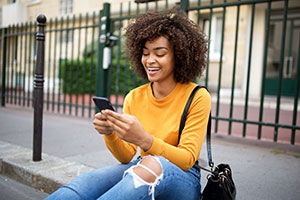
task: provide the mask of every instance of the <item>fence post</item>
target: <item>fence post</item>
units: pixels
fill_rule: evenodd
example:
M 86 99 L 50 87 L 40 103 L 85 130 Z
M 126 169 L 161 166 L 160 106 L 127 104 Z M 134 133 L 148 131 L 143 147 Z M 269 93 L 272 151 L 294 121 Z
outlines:
M 108 75 L 111 56 L 110 54 L 111 48 L 109 47 L 110 37 L 110 4 L 108 3 L 104 3 L 103 8 L 100 12 L 99 19 L 99 33 L 98 40 L 97 59 L 97 63 L 96 84 L 96 96 L 101 96 L 108 97 Z
M 5 96 L 6 84 L 5 86 L 6 78 L 6 56 L 7 48 L 6 50 L 7 46 L 7 38 L 6 36 L 7 32 L 7 28 L 4 28 L 3 31 L 3 40 L 2 57 L 2 77 L 1 94 L 1 106 L 4 107 L 5 105 Z
M 180 0 L 180 9 L 187 13 L 188 11 L 189 4 L 189 0 Z
M 33 161 L 40 161 L 42 158 L 42 133 L 43 111 L 43 95 L 44 73 L 44 63 L 45 33 L 46 17 L 41 14 L 37 16 L 37 24 L 39 28 L 38 32 L 36 36 L 37 44 L 37 50 L 36 71 L 34 81 L 34 122 L 33 155 Z

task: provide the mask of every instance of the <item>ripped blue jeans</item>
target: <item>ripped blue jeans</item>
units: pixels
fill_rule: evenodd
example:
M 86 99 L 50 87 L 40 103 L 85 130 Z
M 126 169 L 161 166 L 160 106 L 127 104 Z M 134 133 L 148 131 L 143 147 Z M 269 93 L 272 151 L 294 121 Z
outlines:
M 153 156 L 161 165 L 163 173 L 156 177 L 155 181 L 151 183 L 146 182 L 133 172 L 133 168 L 139 165 L 142 159 L 139 157 L 135 160 L 127 164 L 120 164 L 103 168 L 100 168 L 83 174 L 75 179 L 70 183 L 62 187 L 48 197 L 47 200 L 59 199 L 86 200 L 96 199 L 101 200 L 149 200 L 153 199 L 160 200 L 181 200 L 185 199 L 190 200 L 199 200 L 201 196 L 200 173 L 198 170 L 193 167 L 186 171 L 184 171 L 163 157 L 157 156 Z

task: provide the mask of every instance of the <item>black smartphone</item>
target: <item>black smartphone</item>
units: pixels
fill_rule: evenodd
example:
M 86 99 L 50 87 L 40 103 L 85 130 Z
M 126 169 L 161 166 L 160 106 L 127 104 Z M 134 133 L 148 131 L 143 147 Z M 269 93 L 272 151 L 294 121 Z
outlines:
M 99 97 L 95 96 L 94 95 L 93 100 L 95 104 L 99 110 L 100 111 L 101 111 L 105 109 L 109 109 L 113 111 L 115 111 L 111 103 L 108 99 L 104 97 Z

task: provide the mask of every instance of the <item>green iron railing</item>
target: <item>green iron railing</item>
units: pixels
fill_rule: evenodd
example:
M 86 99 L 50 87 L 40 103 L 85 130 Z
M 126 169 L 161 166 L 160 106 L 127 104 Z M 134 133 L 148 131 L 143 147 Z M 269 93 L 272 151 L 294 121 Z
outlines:
M 207 66 L 204 77 L 197 82 L 208 87 L 213 98 L 212 117 L 214 122 L 213 127 L 215 133 L 225 133 L 229 135 L 239 135 L 243 137 L 255 137 L 259 139 L 265 139 L 288 142 L 292 144 L 300 144 L 300 127 L 298 106 L 300 81 L 300 47 L 299 40 L 294 40 L 299 36 L 299 32 L 289 31 L 297 28 L 297 16 L 292 23 L 287 22 L 299 9 L 297 2 L 290 0 L 247 0 L 225 1 L 217 0 L 203 1 L 181 0 L 179 7 L 183 10 L 204 30 L 207 21 L 207 34 L 211 41 L 208 45 Z M 124 51 L 123 29 L 132 18 L 150 10 L 162 11 L 170 9 L 175 6 L 175 2 L 166 0 L 142 4 L 120 4 L 119 13 L 109 13 L 110 7 L 106 4 L 106 8 L 98 13 L 49 19 L 46 28 L 44 109 L 50 112 L 86 117 L 93 117 L 95 108 L 91 100 L 92 96 L 97 95 L 108 96 L 116 108 L 122 108 L 124 97 L 131 89 L 146 82 L 135 76 L 129 65 L 129 61 Z M 35 69 L 36 44 L 35 37 L 37 29 L 35 24 L 31 22 L 23 24 L 13 25 L 0 30 L 1 86 L 1 106 L 6 104 L 27 107 L 32 107 L 33 91 L 33 77 Z M 281 37 L 280 52 L 277 76 L 278 77 L 276 95 L 271 97 L 266 93 L 266 89 L 270 56 L 270 46 L 274 31 L 271 25 L 275 11 L 279 12 L 277 8 L 281 9 Z M 293 81 L 295 89 L 293 96 L 283 97 L 285 65 L 290 65 L 285 63 L 285 56 L 292 54 L 291 46 L 298 42 L 295 55 L 298 61 L 293 63 L 295 67 Z M 260 51 L 262 56 L 260 74 L 260 93 L 253 104 L 251 89 L 256 74 L 251 73 L 257 67 L 254 63 L 256 51 Z M 109 69 L 102 69 L 104 47 L 111 47 L 111 64 Z M 260 28 L 264 34 L 260 49 L 257 48 L 255 39 L 259 30 L 255 24 L 260 21 L 266 21 Z M 100 39 L 103 32 L 118 39 L 114 41 L 105 40 L 102 44 Z M 288 102 L 289 110 L 281 110 L 283 100 Z M 217 38 L 219 51 L 217 57 L 213 54 Z M 220 22 L 219 33 L 216 33 L 216 14 Z M 244 85 L 240 82 L 241 70 L 245 71 L 243 77 Z M 243 90 L 242 95 L 234 94 L 237 89 Z M 266 104 L 273 101 L 273 108 L 269 108 Z M 222 94 L 224 88 L 228 90 L 228 96 Z M 247 20 L 247 32 L 244 31 L 245 26 L 243 22 Z M 101 32 L 102 25 L 106 25 L 105 31 Z M 241 62 L 240 55 L 244 51 L 244 57 Z M 264 15 L 259 14 L 263 7 Z M 231 39 L 231 46 L 227 43 Z M 246 40 L 243 33 L 247 34 Z M 245 12 L 251 13 L 246 16 Z
M 257 138 L 261 140 L 262 132 L 262 126 L 274 127 L 274 134 L 273 141 L 277 142 L 278 136 L 278 128 L 285 128 L 291 130 L 290 144 L 295 144 L 296 130 L 299 130 L 299 119 L 297 124 L 297 113 L 299 116 L 298 108 L 299 86 L 299 67 L 297 71 L 296 88 L 294 98 L 294 105 L 292 113 L 293 113 L 292 121 L 292 125 L 281 124 L 279 121 L 280 117 L 281 93 L 282 83 L 284 54 L 286 34 L 286 28 L 288 8 L 288 1 L 265 1 L 261 0 L 243 1 L 225 2 L 216 1 L 217 3 L 211 0 L 209 5 L 201 5 L 199 0 L 197 6 L 187 8 L 186 10 L 189 11 L 209 9 L 210 13 L 209 21 L 212 22 L 211 17 L 212 9 L 220 8 L 223 9 L 221 47 L 219 67 L 216 107 L 216 112 L 214 117 L 215 121 L 215 132 L 218 132 L 218 124 L 219 120 L 228 121 L 228 129 L 227 133 L 230 135 L 232 131 L 232 122 L 243 123 L 243 129 L 242 134 L 245 138 L 247 131 L 247 124 L 253 124 L 258 125 L 258 131 Z M 264 86 L 264 82 L 266 75 L 268 51 L 269 31 L 269 23 L 272 3 L 283 3 L 284 10 L 283 25 L 282 30 L 280 62 L 279 79 L 276 104 L 275 123 L 264 122 L 263 116 L 264 110 L 264 101 L 265 95 Z M 258 4 L 262 5 L 263 3 L 267 4 L 266 13 L 266 29 L 264 53 L 263 75 L 261 95 L 260 99 L 261 99 L 259 115 L 259 120 L 257 121 L 247 119 L 249 105 L 248 107 L 249 97 L 250 77 L 252 52 L 255 6 Z M 237 50 L 239 25 L 240 7 L 243 5 L 250 5 L 251 9 L 250 32 L 249 49 L 247 69 L 248 70 L 246 83 L 244 111 L 244 115 L 243 119 L 238 119 L 233 117 L 234 107 L 234 96 L 236 72 Z M 226 13 L 226 8 L 233 7 L 233 6 L 237 8 L 236 21 L 236 27 L 234 48 L 232 80 L 231 87 L 229 117 L 220 116 L 220 98 L 221 100 L 220 90 L 222 87 L 222 79 L 224 40 L 224 32 Z M 207 69 L 205 86 L 209 86 L 208 75 L 208 71 Z M 211 24 L 210 22 L 209 35 L 211 35 Z M 210 55 L 208 51 L 208 60 Z M 198 17 L 198 19 L 202 17 Z
M 115 82 L 110 89 L 110 93 L 115 94 L 115 100 L 113 105 L 116 107 L 123 107 L 123 101 L 124 97 L 129 91 L 129 90 L 137 86 L 145 83 L 145 81 L 135 76 L 134 72 L 130 68 L 129 61 L 124 51 L 124 41 L 122 38 L 122 29 L 128 24 L 130 19 L 137 16 L 150 10 L 160 11 L 172 8 L 176 4 L 169 4 L 167 0 L 159 6 L 158 1 L 151 3 L 145 3 L 144 5 L 136 4 L 133 9 L 130 1 L 127 6 L 127 11 L 123 11 L 123 3 L 120 4 L 120 11 L 116 16 L 112 16 L 111 20 L 112 28 L 112 33 L 120 38 L 115 46 L 113 46 L 112 63 L 115 68 L 115 73 L 113 77 L 111 77 L 111 81 Z

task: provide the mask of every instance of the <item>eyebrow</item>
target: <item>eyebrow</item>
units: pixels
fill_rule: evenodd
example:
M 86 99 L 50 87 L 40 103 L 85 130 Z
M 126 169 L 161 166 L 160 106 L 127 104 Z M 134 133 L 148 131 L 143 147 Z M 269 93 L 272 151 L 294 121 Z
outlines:
M 166 47 L 157 47 L 152 50 L 158 50 L 163 49 L 168 50 L 168 48 Z M 144 47 L 142 48 L 148 50 L 148 48 L 146 47 Z

